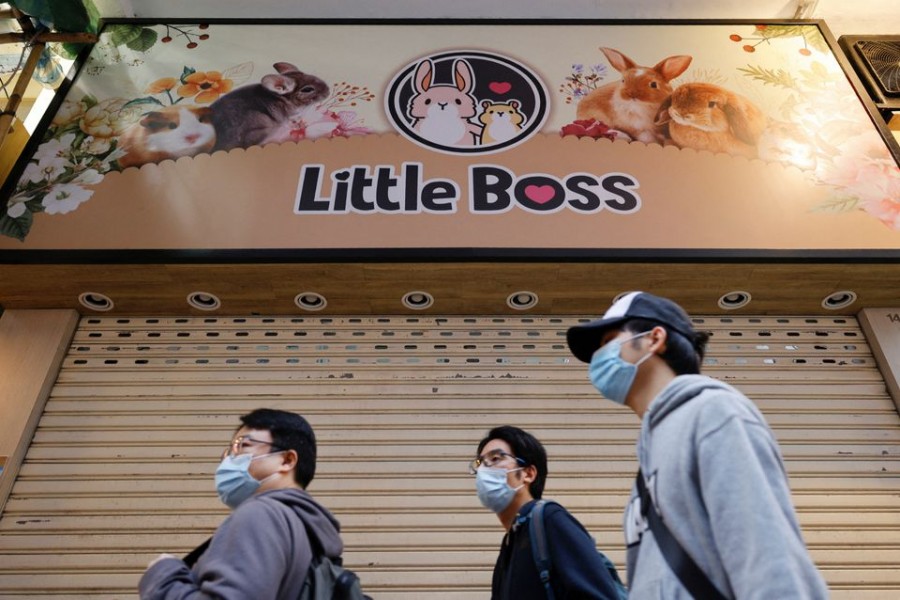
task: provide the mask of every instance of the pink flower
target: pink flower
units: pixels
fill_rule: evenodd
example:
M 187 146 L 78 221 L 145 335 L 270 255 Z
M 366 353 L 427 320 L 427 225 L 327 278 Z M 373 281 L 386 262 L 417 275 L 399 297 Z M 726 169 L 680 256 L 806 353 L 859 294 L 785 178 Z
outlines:
M 878 219 L 887 226 L 896 231 L 900 231 L 900 201 L 896 201 L 889 198 L 875 201 L 863 202 L 862 207 L 867 213 Z
M 290 140 L 299 141 L 306 139 L 316 139 L 328 137 L 349 137 L 353 135 L 364 135 L 370 133 L 369 129 L 362 126 L 362 122 L 353 111 L 343 111 L 339 113 L 319 108 L 305 110 L 300 116 L 294 118 L 290 133 Z
M 589 137 L 594 139 L 605 138 L 613 140 L 620 138 L 630 140 L 629 136 L 623 132 L 609 128 L 605 123 L 591 119 L 582 119 L 573 122 L 562 127 L 561 132 L 561 136 L 566 136 Z
M 362 125 L 363 121 L 357 117 L 356 113 L 352 111 L 342 111 L 336 114 L 340 124 L 334 133 L 335 136 L 348 137 L 355 135 L 366 135 L 372 131 Z

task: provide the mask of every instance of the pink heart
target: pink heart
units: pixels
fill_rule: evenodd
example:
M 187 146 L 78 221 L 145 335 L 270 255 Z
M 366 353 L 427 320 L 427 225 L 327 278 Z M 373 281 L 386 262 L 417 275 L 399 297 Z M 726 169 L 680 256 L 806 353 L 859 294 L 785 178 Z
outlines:
M 549 185 L 538 186 L 536 185 L 527 185 L 524 190 L 525 195 L 531 200 L 540 204 L 543 204 L 551 200 L 556 195 L 553 187 Z
M 509 82 L 491 82 L 488 87 L 493 92 L 499 94 L 505 94 L 511 90 L 512 86 Z

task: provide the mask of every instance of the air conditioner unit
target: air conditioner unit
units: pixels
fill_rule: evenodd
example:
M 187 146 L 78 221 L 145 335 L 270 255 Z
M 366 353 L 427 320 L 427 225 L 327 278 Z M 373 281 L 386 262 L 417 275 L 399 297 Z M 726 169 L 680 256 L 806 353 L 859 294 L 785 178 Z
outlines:
M 885 117 L 889 117 L 889 112 L 900 110 L 900 34 L 896 35 L 869 35 L 851 36 L 847 35 L 839 37 L 839 43 L 866 89 L 861 91 L 870 98 Z

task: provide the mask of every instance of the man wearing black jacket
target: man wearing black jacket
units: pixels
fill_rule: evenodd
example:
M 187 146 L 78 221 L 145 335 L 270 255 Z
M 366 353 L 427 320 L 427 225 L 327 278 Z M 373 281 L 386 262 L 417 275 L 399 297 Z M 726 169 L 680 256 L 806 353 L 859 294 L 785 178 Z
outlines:
M 484 506 L 496 513 L 506 531 L 493 574 L 491 600 L 546 600 L 548 596 L 536 565 L 530 540 L 531 514 L 537 500 L 541 498 L 547 474 L 546 452 L 540 442 L 530 434 L 516 427 L 503 426 L 492 429 L 478 445 L 476 457 L 470 465 L 470 473 L 476 476 L 476 487 L 479 499 Z M 619 598 L 615 582 L 596 547 L 594 541 L 584 528 L 565 508 L 555 503 L 546 503 L 544 511 L 544 523 L 551 562 L 550 581 L 554 600 L 615 600 Z

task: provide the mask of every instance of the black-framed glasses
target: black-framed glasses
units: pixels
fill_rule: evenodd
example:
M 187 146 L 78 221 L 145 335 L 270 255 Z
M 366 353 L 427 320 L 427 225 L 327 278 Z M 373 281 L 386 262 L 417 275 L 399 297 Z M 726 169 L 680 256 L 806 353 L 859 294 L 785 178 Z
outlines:
M 249 435 L 241 435 L 233 439 L 230 443 L 228 447 L 223 453 L 223 455 L 234 456 L 247 453 L 251 451 L 253 447 L 251 444 L 260 444 L 269 446 L 274 451 L 281 451 L 285 449 L 274 443 L 254 438 Z
M 470 475 L 475 475 L 479 467 L 484 466 L 489 468 L 497 466 L 507 458 L 511 458 L 519 465 L 523 467 L 528 464 L 525 460 L 501 450 L 495 450 L 479 456 L 472 460 L 469 464 L 468 471 Z

